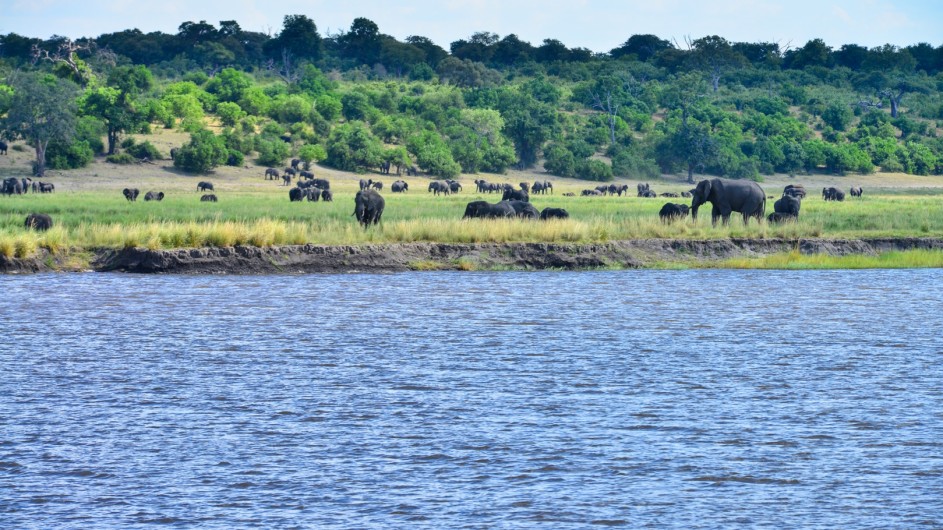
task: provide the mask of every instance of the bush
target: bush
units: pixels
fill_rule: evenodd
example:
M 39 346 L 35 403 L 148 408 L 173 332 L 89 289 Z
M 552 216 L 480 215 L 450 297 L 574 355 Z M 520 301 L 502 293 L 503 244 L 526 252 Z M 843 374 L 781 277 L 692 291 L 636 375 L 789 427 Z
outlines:
M 228 154 L 228 158 L 226 162 L 227 166 L 241 167 L 244 163 L 244 155 L 241 151 L 234 149 L 229 149 Z
M 256 142 L 256 151 L 260 154 L 255 161 L 260 165 L 273 167 L 282 166 L 290 154 L 290 145 L 278 139 L 272 140 L 267 140 L 258 138 Z
M 56 144 L 51 144 L 47 150 L 46 154 L 47 160 L 47 167 L 51 169 L 74 169 L 87 166 L 94 159 L 94 152 L 88 142 L 84 140 L 78 140 L 68 145 Z
M 127 153 L 119 153 L 115 154 L 106 156 L 106 161 L 110 163 L 122 165 L 126 165 L 134 163 L 138 161 L 131 155 Z
M 126 148 L 126 152 L 137 159 L 159 160 L 164 158 L 155 146 L 148 141 L 144 141 L 143 143 L 137 144 L 133 144 L 129 147 Z
M 582 179 L 596 181 L 609 181 L 613 180 L 613 174 L 611 166 L 600 160 L 592 159 L 578 161 L 576 168 L 576 177 Z
M 217 136 L 210 131 L 203 130 L 192 133 L 190 142 L 179 148 L 174 160 L 174 166 L 188 172 L 195 173 L 204 173 L 215 167 L 226 162 L 229 157 L 229 152 L 222 138 Z

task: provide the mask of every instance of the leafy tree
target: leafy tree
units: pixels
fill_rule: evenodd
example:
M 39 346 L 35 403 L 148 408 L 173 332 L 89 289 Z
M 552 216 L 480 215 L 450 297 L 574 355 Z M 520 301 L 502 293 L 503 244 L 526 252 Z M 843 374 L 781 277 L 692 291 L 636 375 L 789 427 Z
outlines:
M 691 59 L 695 67 L 706 72 L 709 77 L 714 92 L 718 91 L 720 81 L 725 73 L 731 69 L 743 66 L 746 62 L 745 58 L 734 50 L 727 40 L 715 35 L 698 39 L 691 42 Z
M 821 116 L 824 123 L 830 127 L 838 131 L 845 131 L 853 119 L 853 113 L 848 105 L 836 102 L 826 107 Z
M 247 116 L 247 114 L 238 104 L 230 102 L 222 102 L 217 105 L 217 114 L 219 117 L 222 124 L 228 127 L 233 127 L 241 120 Z
M 86 91 L 80 102 L 80 107 L 83 113 L 97 118 L 104 122 L 107 128 L 108 154 L 114 154 L 121 134 L 140 131 L 146 124 L 145 117 L 138 109 L 137 99 L 140 94 L 153 86 L 153 78 L 151 72 L 144 66 L 117 67 L 109 74 L 107 86 L 94 87 Z
M 407 43 L 421 50 L 424 54 L 424 62 L 434 69 L 439 63 L 449 55 L 445 50 L 426 37 L 420 36 L 410 36 L 405 39 Z
M 615 58 L 633 55 L 640 61 L 646 62 L 653 58 L 660 51 L 673 48 L 672 44 L 668 41 L 651 34 L 647 34 L 641 35 L 637 34 L 631 36 L 628 40 L 619 47 L 610 51 L 610 55 Z
M 264 137 L 256 137 L 255 150 L 259 153 L 256 160 L 257 164 L 264 166 L 279 166 L 283 165 L 290 154 L 290 145 L 278 138 Z
M 718 144 L 707 126 L 692 120 L 686 125 L 679 128 L 665 138 L 658 147 L 657 156 L 659 164 L 664 172 L 670 172 L 679 164 L 687 170 L 687 183 L 694 183 L 694 171 L 704 168 L 713 162 L 719 153 Z
M 11 84 L 14 91 L 9 110 L 0 122 L 0 128 L 8 138 L 23 138 L 34 147 L 36 156 L 34 170 L 35 176 L 44 177 L 46 167 L 46 151 L 52 141 L 68 145 L 75 131 L 76 115 L 75 96 L 78 88 L 73 82 L 36 74 L 23 74 L 15 78 Z
M 576 175 L 576 158 L 571 151 L 561 144 L 556 143 L 552 143 L 544 150 L 544 167 L 546 171 L 552 174 L 564 177 L 572 177 Z
M 363 64 L 372 65 L 379 60 L 381 45 L 381 38 L 377 24 L 367 18 L 359 17 L 354 19 L 348 32 L 337 37 L 336 39 L 343 56 L 356 60 Z
M 554 134 L 558 128 L 558 118 L 554 108 L 538 101 L 529 95 L 520 93 L 504 92 L 499 108 L 505 123 L 504 134 L 513 141 L 520 165 L 524 167 L 530 167 L 536 162 L 538 153 L 544 142 Z
M 225 68 L 218 74 L 207 82 L 205 89 L 207 92 L 215 95 L 219 101 L 228 102 L 238 102 L 243 96 L 246 90 L 252 86 L 252 79 L 246 74 L 232 68 Z
M 174 166 L 189 173 L 205 173 L 218 166 L 226 163 L 229 158 L 229 152 L 222 138 L 207 130 L 201 130 L 191 134 L 191 138 L 189 142 L 179 148 L 174 157 Z
M 817 38 L 809 41 L 801 48 L 786 53 L 786 62 L 789 68 L 797 69 L 801 69 L 813 66 L 818 66 L 823 67 L 828 66 L 830 59 L 831 48 L 827 46 L 822 39 Z
M 298 158 L 303 162 L 305 170 L 309 170 L 312 163 L 322 161 L 328 156 L 325 150 L 321 145 L 315 144 L 310 144 L 300 147 L 298 154 Z
M 327 155 L 325 162 L 333 167 L 343 170 L 350 171 L 379 166 L 382 159 L 382 145 L 362 122 L 354 121 L 337 126 L 328 137 L 326 151 Z
M 322 39 L 314 22 L 305 15 L 285 15 L 283 22 L 283 28 L 277 37 L 265 43 L 263 47 L 266 54 L 272 58 L 281 58 L 284 52 L 298 58 L 314 61 L 320 59 L 321 53 Z

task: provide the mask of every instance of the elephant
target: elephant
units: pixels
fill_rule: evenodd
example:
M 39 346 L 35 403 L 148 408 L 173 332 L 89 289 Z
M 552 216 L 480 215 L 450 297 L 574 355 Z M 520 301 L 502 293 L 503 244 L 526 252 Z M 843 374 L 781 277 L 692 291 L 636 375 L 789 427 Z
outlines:
M 516 213 L 512 205 L 507 201 L 501 201 L 495 204 L 489 203 L 485 201 L 474 201 L 467 204 L 463 219 L 474 218 L 499 218 L 514 217 Z
M 268 180 L 276 180 L 278 179 L 280 175 L 278 170 L 274 168 L 267 168 L 265 171 L 265 179 Z
M 795 197 L 801 200 L 805 198 L 807 194 L 806 190 L 802 184 L 795 185 L 789 184 L 784 189 L 784 195 L 787 195 Z
M 218 197 L 214 194 L 205 194 L 201 196 L 200 201 L 203 202 L 218 202 Z
M 540 212 L 528 202 L 517 200 L 509 200 L 508 202 L 514 210 L 517 217 L 523 218 L 538 219 L 540 215 Z
M 680 193 L 681 197 L 686 198 L 691 198 L 693 195 L 693 191 L 695 190 L 691 190 L 689 191 L 683 191 Z
M 362 190 L 367 189 L 372 184 L 372 180 L 364 179 L 360 179 L 359 182 L 359 189 Z
M 292 167 L 288 167 L 283 170 L 283 174 L 289 175 L 293 177 L 297 174 L 297 170 Z
M 650 185 L 647 183 L 638 183 L 637 186 L 637 196 L 640 197 L 644 197 L 645 192 L 650 190 Z
M 521 190 L 528 193 L 530 192 L 530 186 L 528 182 L 520 182 L 519 185 Z
M 676 220 L 684 219 L 689 213 L 689 207 L 685 204 L 678 204 L 668 202 L 670 203 L 665 203 L 659 212 L 659 216 L 664 224 Z
M 380 221 L 385 207 L 385 201 L 378 191 L 371 189 L 366 189 L 358 192 L 355 197 L 355 209 L 353 214 L 362 225 L 366 228 L 371 224 L 377 225 Z
M 308 202 L 318 202 L 320 199 L 322 190 L 316 187 L 310 187 L 304 190 L 304 196 Z
M 767 218 L 768 224 L 778 224 L 791 221 L 797 221 L 797 216 L 794 216 L 787 213 L 777 212 L 772 212 Z
M 833 187 L 827 187 L 823 189 L 823 199 L 826 201 L 835 201 L 842 202 L 845 197 L 845 193 L 841 190 L 837 188 Z
M 744 224 L 748 224 L 749 217 L 755 217 L 759 222 L 765 214 L 766 196 L 761 187 L 756 182 L 713 178 L 715 179 L 703 180 L 698 183 L 693 194 L 691 207 L 692 219 L 696 222 L 698 209 L 703 204 L 709 201 L 712 205 L 712 224 L 716 225 L 717 219 L 721 218 L 724 225 L 728 224 L 732 212 L 742 213 Z
M 145 194 L 144 199 L 146 201 L 154 201 L 161 202 L 164 197 L 164 192 L 156 192 L 150 191 Z
M 388 174 L 390 173 L 391 163 L 390 161 L 382 161 L 380 165 L 380 170 L 381 174 Z
M 849 192 L 852 197 L 858 197 L 860 198 L 862 196 L 863 190 L 861 187 L 851 187 Z
M 501 200 L 517 200 L 525 202 L 529 202 L 529 193 L 524 190 L 518 190 L 511 188 L 509 189 L 505 189 Z
M 378 191 L 382 191 L 383 185 L 383 183 L 379 181 L 376 181 L 372 183 L 373 190 L 374 189 Z
M 460 183 L 454 180 L 445 180 L 448 185 L 450 189 L 451 193 L 455 194 L 461 191 L 462 187 Z
M 8 144 L 3 141 L 0 141 L 0 155 L 7 155 L 8 145 Z
M 430 182 L 428 187 L 428 191 L 433 193 L 434 197 L 441 193 L 445 195 L 449 195 L 451 193 L 451 189 L 448 184 L 443 182 L 437 181 Z
M 283 185 L 287 186 L 291 186 L 291 182 L 292 176 L 286 173 L 281 177 L 283 181 Z
M 789 215 L 798 218 L 801 205 L 801 200 L 794 196 L 784 193 L 782 197 L 774 203 L 774 212 Z
M 125 187 L 122 192 L 125 198 L 130 202 L 135 202 L 139 194 L 139 190 L 135 188 L 130 189 Z
M 649 189 L 647 189 L 640 194 L 639 197 L 646 198 L 655 198 L 657 197 L 657 193 L 653 190 Z
M 333 194 L 331 190 L 325 189 L 321 191 L 321 197 L 323 201 L 328 202 L 333 202 Z
M 53 227 L 53 223 L 52 218 L 46 214 L 31 213 L 26 217 L 24 225 L 26 229 L 33 229 L 39 231 L 45 231 Z
M 569 214 L 567 210 L 560 208 L 547 207 L 542 210 L 540 214 L 540 220 L 555 219 L 565 219 L 569 218 Z
M 42 193 L 53 193 L 55 190 L 55 186 L 51 183 L 47 183 L 39 182 L 39 192 Z
M 406 172 L 407 176 L 418 176 L 419 174 L 419 170 L 417 166 L 413 165 L 406 168 Z
M 678 193 L 670 192 L 664 192 L 660 194 L 661 197 L 672 198 L 678 198 L 680 195 Z
M 581 196 L 601 196 L 605 194 L 599 190 L 595 189 L 585 189 L 581 191 Z
M 399 180 L 391 184 L 391 191 L 394 193 L 400 193 L 408 191 L 408 185 L 405 181 Z
M 296 169 L 297 170 L 299 165 L 301 162 L 301 160 L 296 158 L 290 161 L 290 165 L 292 169 Z
M 330 183 L 328 180 L 324 179 L 312 179 L 313 185 L 323 190 L 330 189 Z
M 612 189 L 607 185 L 600 185 L 595 188 L 595 190 L 600 192 L 605 195 L 605 194 L 609 194 L 610 195 L 615 193 L 615 186 L 613 185 Z
M 299 202 L 303 200 L 305 196 L 305 190 L 299 187 L 295 187 L 289 190 L 289 197 L 291 202 Z
M 10 195 L 18 195 L 24 193 L 22 186 L 22 182 L 18 179 L 14 177 L 9 177 L 11 178 L 4 179 L 0 193 Z
M 306 170 L 302 170 L 298 172 L 299 177 L 300 177 L 307 179 L 313 179 L 315 175 L 311 172 Z
M 175 160 L 179 148 L 178 148 L 175 147 L 170 149 L 170 156 L 171 160 Z
M 197 185 L 197 191 L 205 192 L 206 191 L 214 191 L 214 187 L 212 183 L 205 181 L 200 181 Z

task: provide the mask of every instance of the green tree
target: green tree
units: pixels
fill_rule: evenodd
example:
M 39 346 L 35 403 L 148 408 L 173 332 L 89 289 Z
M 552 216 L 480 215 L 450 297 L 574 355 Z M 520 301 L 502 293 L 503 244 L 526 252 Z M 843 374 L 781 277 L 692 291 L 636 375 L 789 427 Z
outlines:
M 825 124 L 838 131 L 845 131 L 850 124 L 854 117 L 852 111 L 848 105 L 836 102 L 826 107 L 822 113 L 822 119 Z
M 285 15 L 283 22 L 283 28 L 276 38 L 266 42 L 263 48 L 268 56 L 274 59 L 281 59 L 285 53 L 300 59 L 307 59 L 313 61 L 320 59 L 321 53 L 322 39 L 314 22 L 305 15 Z
M 247 116 L 247 114 L 238 104 L 231 102 L 222 102 L 217 105 L 217 114 L 219 117 L 222 124 L 227 127 L 234 127 L 239 121 Z
M 201 130 L 191 134 L 190 141 L 178 149 L 174 158 L 174 166 L 189 173 L 205 173 L 214 168 L 227 162 L 229 158 L 229 150 L 226 146 L 224 140 L 210 131 Z
M 107 85 L 88 89 L 80 101 L 79 105 L 82 112 L 87 115 L 96 117 L 105 123 L 107 129 L 108 155 L 114 154 L 121 134 L 140 131 L 146 124 L 146 117 L 138 108 L 138 95 L 153 87 L 153 78 L 151 73 L 145 66 L 134 66 L 132 67 L 117 67 L 110 73 Z
M 303 162 L 305 170 L 309 170 L 312 163 L 315 163 L 325 159 L 327 156 L 325 149 L 321 145 L 315 144 L 308 144 L 301 147 L 298 152 L 298 158 Z
M 354 121 L 337 126 L 328 137 L 326 150 L 327 154 L 325 162 L 335 168 L 347 171 L 352 171 L 379 166 L 382 159 L 382 145 L 362 122 Z
M 252 80 L 248 75 L 232 68 L 225 68 L 214 77 L 207 82 L 205 88 L 207 92 L 215 95 L 219 101 L 228 102 L 238 102 L 243 96 L 246 90 L 252 86 Z
M 344 56 L 358 61 L 363 64 L 372 65 L 378 61 L 380 53 L 381 41 L 378 25 L 367 18 L 359 17 L 354 19 L 348 32 L 337 37 L 337 41 Z
M 76 117 L 76 107 L 75 98 L 78 87 L 71 81 L 31 73 L 17 76 L 11 84 L 14 91 L 9 111 L 0 121 L 0 128 L 8 138 L 23 138 L 34 147 L 36 158 L 34 165 L 34 174 L 39 177 L 44 177 L 47 163 L 46 152 L 51 142 L 67 144 L 70 142 L 75 131 Z

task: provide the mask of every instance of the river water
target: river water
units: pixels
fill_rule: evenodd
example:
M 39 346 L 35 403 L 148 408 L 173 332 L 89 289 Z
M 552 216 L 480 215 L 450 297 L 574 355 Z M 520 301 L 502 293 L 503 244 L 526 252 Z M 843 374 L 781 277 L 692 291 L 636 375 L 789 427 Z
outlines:
M 943 270 L 785 272 L 781 271 L 677 271 L 437 273 L 225 277 L 56 274 L 0 278 L 0 527 L 5 528 L 586 528 L 621 525 L 632 528 L 943 528 Z

